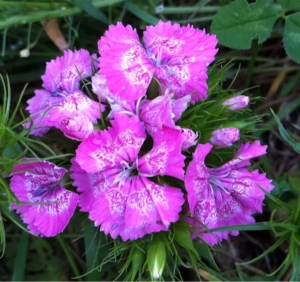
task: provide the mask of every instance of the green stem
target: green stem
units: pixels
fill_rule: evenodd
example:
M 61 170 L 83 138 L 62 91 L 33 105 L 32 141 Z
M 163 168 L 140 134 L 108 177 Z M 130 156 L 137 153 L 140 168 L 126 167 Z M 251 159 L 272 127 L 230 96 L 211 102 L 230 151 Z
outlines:
M 262 45 L 256 43 L 256 45 L 254 47 L 254 52 L 252 53 L 251 60 L 250 60 L 248 69 L 247 76 L 244 89 L 245 88 L 248 88 L 251 82 L 254 71 L 254 68 L 258 54 Z
M 23 281 L 25 272 L 27 256 L 28 251 L 29 233 L 22 231 L 21 239 L 18 246 L 18 250 L 14 265 L 14 268 L 12 277 L 12 281 Z
M 72 269 L 76 277 L 79 277 L 80 275 L 80 273 L 78 269 L 74 259 L 69 249 L 69 247 L 65 242 L 61 235 L 57 235 L 56 237 L 59 242 L 61 245 L 71 266 Z M 78 281 L 78 278 L 77 279 Z
M 2 46 L 1 56 L 4 57 L 5 55 L 6 44 L 6 40 L 7 32 L 8 28 L 5 28 L 3 33 Z
M 73 15 L 81 12 L 83 11 L 76 7 L 63 9 L 68 5 L 65 5 L 65 6 L 58 10 L 48 11 L 39 11 L 31 12 L 26 15 L 19 15 L 12 17 L 8 18 L 4 21 L 0 22 L 0 28 L 4 28 L 20 24 L 24 24 L 43 20 L 47 20 L 53 18 L 64 17 Z M 107 6 L 125 1 L 123 0 L 95 0 L 91 3 L 96 7 L 94 8 L 99 8 Z M 4 2 L 0 2 L 2 5 L 3 3 Z
M 195 13 L 195 12 L 202 13 L 214 13 L 220 10 L 220 6 L 210 6 L 202 7 L 197 10 L 197 8 L 193 7 L 184 7 L 180 6 L 178 7 L 164 7 L 164 10 L 160 13 L 163 14 L 176 14 Z
M 70 4 L 66 2 L 64 3 L 48 3 L 32 2 L 14 1 L 1 1 L 0 4 L 0 9 L 1 7 L 10 8 L 18 8 L 33 9 L 37 8 L 44 9 L 53 9 L 53 10 L 57 8 L 70 7 Z

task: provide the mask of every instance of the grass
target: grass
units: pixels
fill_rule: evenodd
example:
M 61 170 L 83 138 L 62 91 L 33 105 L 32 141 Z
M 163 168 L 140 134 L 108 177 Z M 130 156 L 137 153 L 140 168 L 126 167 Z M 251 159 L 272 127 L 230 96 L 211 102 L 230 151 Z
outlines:
M 112 241 L 90 225 L 86 229 L 87 219 L 81 215 L 76 216 L 65 232 L 54 239 L 45 239 L 34 237 L 27 233 L 18 216 L 10 210 L 10 205 L 15 199 L 8 185 L 8 177 L 12 167 L 20 158 L 33 156 L 43 159 L 53 159 L 66 164 L 74 152 L 74 145 L 64 144 L 61 149 L 56 147 L 56 140 L 64 140 L 56 131 L 44 138 L 31 139 L 21 125 L 27 116 L 26 109 L 26 101 L 41 84 L 40 77 L 43 73 L 46 62 L 61 54 L 42 27 L 41 20 L 57 19 L 60 31 L 71 49 L 85 48 L 97 54 L 97 42 L 109 25 L 121 21 L 125 24 L 131 24 L 140 32 L 149 24 L 156 24 L 159 19 L 169 20 L 183 24 L 192 23 L 195 27 L 208 29 L 215 14 L 226 1 L 203 0 L 199 1 L 164 1 L 164 7 L 159 0 L 136 1 L 138 0 L 46 1 L 0 1 L 0 35 L 2 39 L 0 63 L 1 76 L 0 139 L 0 236 L 3 266 L 0 267 L 0 276 L 4 280 L 20 281 L 25 280 L 65 280 L 76 279 L 81 281 L 112 280 L 121 275 L 119 279 L 131 278 L 123 266 L 127 260 L 127 271 L 133 266 L 133 262 L 128 259 L 128 244 L 113 245 Z M 258 223 L 221 228 L 221 230 L 232 229 L 241 231 L 240 237 L 233 237 L 214 248 L 200 243 L 195 246 L 202 259 L 201 263 L 197 262 L 187 253 L 178 252 L 178 256 L 167 258 L 172 262 L 167 267 L 168 277 L 182 276 L 182 280 L 195 280 L 199 276 L 205 280 L 233 281 L 238 280 L 299 280 L 300 254 L 299 219 L 300 209 L 300 179 L 295 172 L 299 171 L 299 156 L 285 140 L 291 140 L 287 136 L 294 139 L 294 146 L 299 146 L 299 130 L 295 125 L 299 124 L 299 90 L 300 66 L 286 57 L 281 43 L 280 26 L 276 26 L 269 40 L 261 45 L 253 45 L 252 50 L 242 51 L 232 50 L 219 46 L 218 60 L 233 61 L 224 73 L 223 90 L 233 82 L 232 89 L 236 92 L 249 88 L 246 93 L 252 98 L 251 108 L 262 120 L 247 134 L 260 140 L 269 147 L 267 156 L 260 159 L 260 167 L 271 177 L 275 177 L 276 188 L 267 198 L 263 214 L 258 216 Z M 178 242 L 172 241 L 170 247 L 173 254 L 180 250 Z M 20 57 L 21 50 L 29 50 L 29 57 Z M 181 275 L 171 268 L 176 264 L 180 265 Z M 273 118 L 269 108 L 272 108 L 278 119 Z M 280 124 L 281 134 L 278 133 L 277 124 Z M 201 107 L 211 107 L 209 102 Z M 139 270 L 147 268 L 142 263 Z M 204 118 L 198 126 L 204 126 Z M 183 269 L 183 263 L 191 269 Z M 136 248 L 145 243 L 143 240 Z M 156 12 L 157 6 L 162 12 Z M 255 97 L 264 97 L 263 101 Z M 212 78 L 211 86 L 215 84 Z

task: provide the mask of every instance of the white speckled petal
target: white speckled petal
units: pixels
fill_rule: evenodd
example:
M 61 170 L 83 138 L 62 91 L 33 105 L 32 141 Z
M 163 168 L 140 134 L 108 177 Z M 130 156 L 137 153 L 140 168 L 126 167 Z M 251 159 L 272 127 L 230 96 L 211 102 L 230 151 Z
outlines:
M 145 95 L 149 84 L 150 84 L 155 67 L 147 55 L 146 51 L 142 46 L 140 42 L 136 31 L 131 28 L 128 24 L 125 28 L 122 23 L 119 23 L 115 26 L 111 25 L 105 35 L 99 40 L 98 45 L 100 56 L 100 74 L 104 76 L 106 80 L 106 84 L 111 93 L 118 96 L 122 99 L 130 102 L 131 101 L 137 100 Z

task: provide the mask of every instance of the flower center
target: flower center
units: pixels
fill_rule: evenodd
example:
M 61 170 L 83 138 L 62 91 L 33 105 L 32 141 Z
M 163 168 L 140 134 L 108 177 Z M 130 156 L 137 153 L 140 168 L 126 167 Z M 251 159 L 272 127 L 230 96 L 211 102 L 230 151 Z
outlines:
M 136 169 L 136 165 L 133 163 L 129 163 L 123 160 L 122 162 L 121 160 L 121 165 L 123 166 L 123 170 L 117 174 L 113 182 L 112 181 L 112 186 L 118 183 L 119 185 L 119 187 L 124 185 L 127 180 L 131 177 L 134 176 L 137 171 Z
M 47 184 L 40 187 L 33 192 L 33 196 L 36 197 L 42 197 L 49 193 L 50 193 L 54 190 L 55 190 L 58 184 L 56 183 L 54 184 Z
M 213 193 L 215 189 L 220 189 L 225 193 L 229 195 L 230 193 L 226 187 L 226 182 L 225 178 L 229 175 L 230 171 L 231 170 L 226 171 L 223 173 L 222 174 L 218 173 L 219 174 L 215 173 L 214 172 L 212 168 L 210 171 L 211 172 L 210 175 L 209 184 L 212 191 Z
M 56 90 L 55 90 L 51 93 L 51 97 L 60 97 L 64 98 L 69 95 L 63 90 L 58 89 Z

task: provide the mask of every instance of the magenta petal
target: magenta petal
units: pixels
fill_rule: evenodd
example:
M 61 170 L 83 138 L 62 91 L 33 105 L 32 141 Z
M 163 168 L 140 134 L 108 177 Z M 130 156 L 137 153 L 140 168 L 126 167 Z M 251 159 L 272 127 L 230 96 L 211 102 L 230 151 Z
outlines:
M 136 177 L 127 180 L 125 184 L 120 188 L 115 186 L 111 187 L 100 195 L 97 196 L 92 206 L 89 218 L 94 221 L 96 226 L 101 225 L 101 230 L 115 238 L 119 235 L 123 241 L 130 240 L 134 240 L 142 237 L 146 234 L 163 230 L 167 230 L 171 222 L 177 222 L 181 208 L 184 201 L 183 194 L 180 189 L 158 185 L 142 177 Z
M 104 106 L 95 101 L 92 100 L 80 91 L 80 90 L 76 90 L 71 94 L 66 97 L 60 102 L 59 106 L 52 109 L 51 114 L 50 121 L 56 125 L 56 127 L 60 128 L 62 120 L 66 118 L 72 118 L 78 115 L 85 115 L 92 123 L 96 123 L 98 118 L 100 118 L 100 112 L 105 110 Z M 101 106 L 101 111 L 100 109 Z
M 138 162 L 138 168 L 139 172 L 150 176 L 159 175 L 166 175 L 175 177 L 183 180 L 184 174 L 184 169 L 183 171 L 185 157 L 181 153 L 181 147 L 182 141 L 181 132 L 178 130 L 164 127 L 162 130 L 157 130 L 153 136 L 154 144 L 152 150 L 148 153 L 140 158 Z
M 238 158 L 244 161 L 245 160 L 253 159 L 253 158 L 261 156 L 265 154 L 266 154 L 267 147 L 266 145 L 264 146 L 260 145 L 260 140 L 259 142 L 258 140 L 253 143 L 245 143 L 241 145 L 238 151 L 235 156 L 235 158 Z
M 177 99 L 189 94 L 193 95 L 191 100 L 193 103 L 207 98 L 207 86 L 206 82 L 207 78 L 207 66 L 212 62 L 217 51 L 216 47 L 217 41 L 214 35 L 206 34 L 205 30 L 198 30 L 189 25 L 181 28 L 179 24 L 172 24 L 168 22 L 159 21 L 156 26 L 148 26 L 144 34 L 144 41 L 150 57 L 154 60 L 157 67 L 154 75 L 161 83 L 165 89 L 169 89 L 174 92 Z
M 159 81 L 164 89 L 164 90 L 169 89 L 172 91 L 177 99 L 181 98 L 187 95 L 191 95 L 191 102 L 193 103 L 204 100 L 207 96 L 207 92 L 208 88 L 206 81 L 208 77 L 206 71 L 207 71 L 205 67 L 200 68 L 197 63 L 182 64 L 178 64 L 180 63 L 172 65 L 164 65 L 157 68 L 154 75 Z
M 14 165 L 10 187 L 18 199 L 22 203 L 18 205 L 14 204 L 13 207 L 20 214 L 23 221 L 28 224 L 28 227 L 34 235 L 48 236 L 54 236 L 58 233 L 62 232 L 72 216 L 77 205 L 78 195 L 65 189 L 60 185 L 58 183 L 67 171 L 63 168 L 57 167 L 56 165 L 46 161 L 36 161 L 33 159 L 24 159 L 21 161 L 28 161 L 28 163 Z
M 79 83 L 81 79 L 92 75 L 93 70 L 92 63 L 92 57 L 96 59 L 95 55 L 91 57 L 88 51 L 83 49 L 77 51 L 73 51 L 69 50 L 64 51 L 64 55 L 48 62 L 46 68 L 46 72 L 42 77 L 43 83 L 43 87 L 50 92 L 59 91 L 64 91 L 71 92 L 78 89 Z
M 99 40 L 98 45 L 100 56 L 100 74 L 104 76 L 107 80 L 106 84 L 109 90 L 116 95 L 120 96 L 120 98 L 129 101 L 137 100 L 145 95 L 148 85 L 150 84 L 155 67 L 147 55 L 146 52 L 140 43 L 137 33 L 132 27 L 128 25 L 125 28 L 122 23 L 118 23 L 116 26 L 110 25 L 109 29 L 103 37 Z
M 66 118 L 61 121 L 61 125 L 60 129 L 61 129 L 65 136 L 73 140 L 82 141 L 89 137 L 92 133 L 94 129 L 92 122 L 89 119 L 86 115 L 78 115 L 71 118 Z
M 96 131 L 81 143 L 76 151 L 76 155 L 75 160 L 79 164 L 81 168 L 90 173 L 94 173 L 100 171 L 110 168 L 116 165 L 116 160 L 119 160 L 118 156 L 115 155 L 116 149 L 116 144 L 114 144 L 112 137 L 108 131 L 104 131 L 98 132 Z
M 182 135 L 182 146 L 181 150 L 183 151 L 187 150 L 192 146 L 196 145 L 197 143 L 198 133 L 193 132 L 191 129 L 187 128 L 183 128 L 181 129 Z
M 170 58 L 184 58 L 186 62 L 198 62 L 205 66 L 212 62 L 217 51 L 216 47 L 217 41 L 216 36 L 208 34 L 204 30 L 200 30 L 189 25 L 181 27 L 178 23 L 172 24 L 170 21 L 164 22 L 160 20 L 155 26 L 147 26 L 146 30 L 144 33 L 144 40 L 146 48 L 149 49 L 156 57 L 161 51 L 161 58 L 162 60 Z
M 139 236 L 154 232 L 158 232 L 162 230 L 167 230 L 171 222 L 176 222 L 179 218 L 179 212 L 181 211 L 181 207 L 184 201 L 183 194 L 180 189 L 166 186 L 161 186 L 152 182 L 146 178 L 142 177 L 133 177 L 131 185 L 130 192 L 128 196 L 125 214 L 125 225 L 133 230 L 129 240 L 136 239 L 134 230 L 136 229 L 137 233 Z M 137 230 L 143 230 L 144 234 L 142 234 Z
M 251 214 L 257 212 L 261 212 L 264 195 L 262 188 L 269 192 L 273 187 L 270 180 L 266 178 L 265 174 L 259 174 L 257 170 L 250 172 L 240 164 L 249 165 L 248 160 L 242 160 L 238 163 L 231 161 L 220 167 L 210 169 L 205 166 L 204 161 L 206 156 L 213 146 L 208 144 L 203 145 L 199 144 L 197 147 L 192 160 L 187 169 L 185 180 L 185 184 L 188 194 L 188 200 L 191 212 L 193 217 L 208 228 L 214 228 L 255 222 Z M 229 235 L 237 235 L 238 231 L 227 231 L 208 233 L 203 233 L 204 229 L 200 224 L 196 228 L 209 243 L 214 244 L 224 239 L 227 239 Z M 246 143 L 238 152 L 244 152 L 248 150 L 251 152 L 254 147 L 258 150 L 264 150 L 259 144 L 252 144 Z M 262 151 L 258 152 L 259 155 Z
M 220 167 L 221 168 L 219 169 L 233 166 L 237 166 L 242 167 L 246 165 L 242 165 L 239 163 L 245 164 L 249 163 L 249 160 L 263 155 L 266 154 L 267 146 L 261 146 L 259 141 L 258 140 L 253 143 L 246 143 L 242 144 L 235 155 L 235 157 L 230 161 Z
M 181 98 L 177 99 L 174 100 L 172 104 L 172 111 L 174 115 L 174 121 L 177 121 L 181 116 L 183 112 L 187 109 L 188 105 L 188 104 L 191 100 L 191 95 L 186 95 Z
M 210 143 L 218 148 L 230 147 L 235 142 L 239 140 L 240 136 L 240 134 L 239 129 L 232 127 L 228 127 L 230 128 L 223 128 L 215 130 L 212 133 L 212 135 L 209 141 Z
M 51 93 L 47 91 L 43 90 L 35 90 L 35 96 L 27 101 L 28 105 L 27 109 L 31 116 L 34 126 L 37 130 L 41 128 L 42 131 L 37 131 L 31 133 L 35 135 L 40 135 L 45 132 L 47 128 L 55 125 L 55 122 L 51 121 L 52 111 L 57 108 L 59 104 L 64 98 L 58 97 L 51 97 Z M 28 124 L 25 126 L 27 127 L 30 125 Z
M 185 183 L 186 189 L 188 193 L 188 201 L 191 212 L 193 213 L 196 205 L 199 200 L 199 195 L 202 190 L 206 190 L 209 185 L 209 181 L 210 173 L 208 168 L 206 167 L 204 162 L 206 157 L 211 150 L 213 145 L 208 144 L 198 144 L 193 156 L 193 160 L 190 163 L 187 169 L 185 179 Z
M 71 178 L 74 180 L 73 185 L 77 187 L 78 192 L 80 192 L 79 199 L 79 204 L 81 211 L 88 212 L 92 209 L 92 206 L 96 197 L 105 191 L 109 188 L 109 174 L 112 173 L 108 171 L 93 173 L 88 173 L 84 170 L 76 163 L 75 159 L 72 159 L 71 164 L 72 162 L 71 171 Z
M 223 103 L 224 106 L 228 106 L 228 109 L 231 110 L 239 110 L 244 108 L 248 105 L 250 100 L 248 96 L 243 95 L 239 95 L 228 99 L 224 102 Z
M 45 196 L 39 203 L 35 203 L 35 206 L 31 206 L 29 214 L 25 213 L 23 218 L 24 222 L 29 224 L 29 229 L 33 225 L 46 237 L 54 236 L 59 233 L 63 231 L 73 215 L 78 201 L 78 195 L 65 189 L 61 186 L 59 186 L 49 195 Z M 34 220 L 32 220 L 31 212 L 35 214 Z
M 195 208 L 193 216 L 205 225 L 209 229 L 240 224 L 254 223 L 255 221 L 253 217 L 249 214 L 245 213 L 240 203 L 230 196 L 224 193 L 222 195 L 222 202 L 214 199 L 209 199 L 206 195 L 206 199 L 198 202 Z M 232 231 L 224 231 L 209 233 L 204 233 L 205 228 L 198 225 L 198 230 L 201 234 L 202 238 L 212 245 L 217 243 L 225 239 L 228 239 L 229 235 L 237 236 L 239 232 L 234 230 Z
M 175 123 L 173 119 L 172 106 L 172 99 L 171 95 L 162 95 L 164 96 L 159 96 L 153 100 L 146 100 L 142 102 L 141 101 L 140 112 L 140 118 L 147 126 L 154 127 L 160 129 L 164 126 L 168 127 L 173 128 L 175 127 Z
M 136 116 L 130 117 L 124 114 L 116 114 L 115 119 L 111 121 L 112 126 L 106 131 L 96 132 L 82 142 L 79 146 L 76 152 L 76 161 L 82 168 L 88 172 L 93 172 L 93 173 L 115 167 L 122 167 L 124 162 L 129 163 L 135 161 L 135 160 L 146 137 L 144 126 Z
M 128 193 L 130 186 L 130 180 L 128 180 L 121 188 L 117 185 L 111 186 L 104 192 L 95 197 L 95 200 L 89 212 L 89 218 L 94 221 L 95 226 L 101 226 L 100 230 L 107 234 L 111 234 L 112 238 L 116 238 L 124 228 L 124 215 Z

